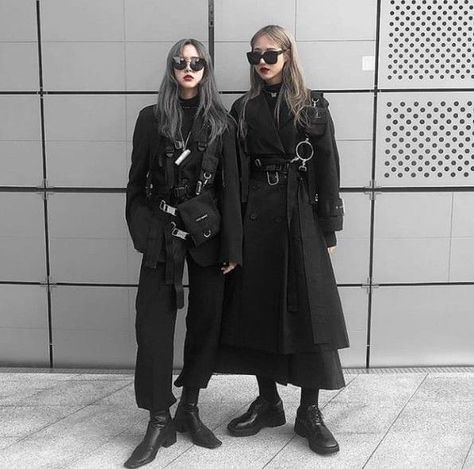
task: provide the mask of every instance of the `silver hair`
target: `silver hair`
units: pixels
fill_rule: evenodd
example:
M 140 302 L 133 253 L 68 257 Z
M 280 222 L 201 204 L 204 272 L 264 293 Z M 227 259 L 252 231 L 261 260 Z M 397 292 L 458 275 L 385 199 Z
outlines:
M 197 50 L 199 57 L 203 58 L 206 62 L 202 79 L 199 84 L 199 103 L 196 116 L 201 115 L 204 122 L 209 126 L 210 134 L 208 140 L 212 141 L 227 129 L 227 112 L 220 98 L 214 76 L 211 58 L 205 46 L 199 40 L 189 38 L 180 40 L 171 47 L 167 57 L 166 68 L 159 91 L 155 111 L 159 124 L 159 132 L 173 141 L 179 134 L 182 123 L 182 110 L 179 100 L 179 85 L 176 79 L 172 63 L 173 57 L 181 55 L 184 47 L 192 44 Z

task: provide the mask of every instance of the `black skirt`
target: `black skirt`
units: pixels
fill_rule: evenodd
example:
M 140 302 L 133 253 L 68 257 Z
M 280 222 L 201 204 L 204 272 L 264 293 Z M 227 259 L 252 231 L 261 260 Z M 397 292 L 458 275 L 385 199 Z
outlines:
M 345 383 L 338 352 L 337 350 L 325 349 L 324 344 L 320 344 L 317 351 L 305 353 L 301 352 L 292 354 L 278 354 L 258 350 L 222 345 L 219 350 L 217 361 L 216 371 L 222 373 L 252 375 L 268 377 L 283 385 L 292 384 L 296 386 L 307 388 L 316 388 L 332 390 L 344 387 Z

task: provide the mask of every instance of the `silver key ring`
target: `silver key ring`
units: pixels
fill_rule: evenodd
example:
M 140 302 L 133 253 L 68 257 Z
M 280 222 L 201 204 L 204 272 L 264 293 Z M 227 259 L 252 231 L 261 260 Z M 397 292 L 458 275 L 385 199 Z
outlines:
M 297 159 L 303 161 L 301 162 L 306 162 L 310 160 L 313 157 L 314 153 L 314 149 L 312 143 L 310 142 L 308 137 L 306 137 L 306 139 L 299 142 L 298 143 L 295 150 L 296 156 Z M 299 151 L 302 145 L 308 145 L 310 150 L 310 154 L 309 157 L 304 158 L 304 157 L 300 155 Z

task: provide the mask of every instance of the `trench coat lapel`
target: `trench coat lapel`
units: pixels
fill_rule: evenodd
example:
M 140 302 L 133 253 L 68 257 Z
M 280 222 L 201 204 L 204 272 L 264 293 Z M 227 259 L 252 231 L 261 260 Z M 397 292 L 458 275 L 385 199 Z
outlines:
M 258 128 L 259 138 L 264 146 L 276 153 L 284 154 L 285 150 L 279 135 L 279 133 L 273 116 L 262 92 L 254 98 L 248 101 L 246 114 L 248 126 L 257 130 Z

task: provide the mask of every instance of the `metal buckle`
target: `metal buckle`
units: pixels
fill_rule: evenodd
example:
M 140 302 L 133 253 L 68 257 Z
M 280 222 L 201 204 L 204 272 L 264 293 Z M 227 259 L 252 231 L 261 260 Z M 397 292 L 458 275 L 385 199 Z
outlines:
M 160 210 L 161 210 L 166 213 L 176 216 L 176 208 L 169 205 L 163 200 L 161 200 L 159 206 Z
M 211 235 L 212 234 L 210 228 L 208 231 L 207 229 L 204 233 L 203 231 L 203 235 L 205 238 L 209 238 Z
M 204 181 L 199 180 L 196 185 L 196 189 L 195 194 L 199 196 L 203 188 L 212 178 L 212 173 L 210 173 L 206 171 L 204 171 L 203 174 Z
M 275 182 L 271 182 L 270 173 L 269 171 L 266 171 L 267 179 L 268 184 L 271 186 L 276 185 L 278 184 L 280 179 L 279 180 L 279 175 L 278 171 L 274 171 L 275 178 Z
M 176 223 L 175 222 L 171 222 L 172 228 L 171 232 L 172 236 L 174 236 L 183 239 L 183 240 L 186 239 L 189 233 L 186 232 L 176 227 Z

